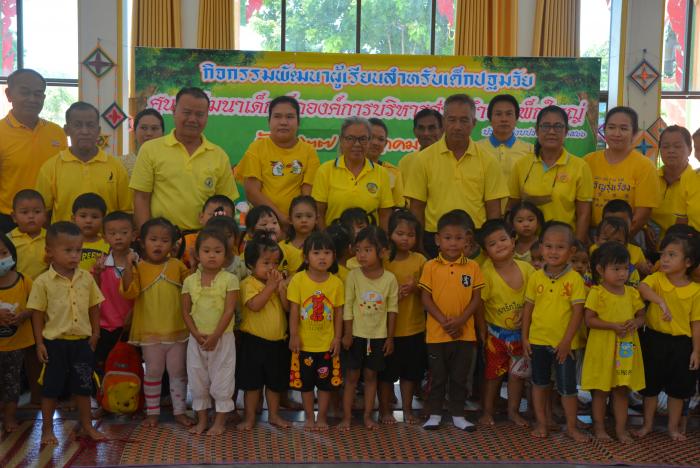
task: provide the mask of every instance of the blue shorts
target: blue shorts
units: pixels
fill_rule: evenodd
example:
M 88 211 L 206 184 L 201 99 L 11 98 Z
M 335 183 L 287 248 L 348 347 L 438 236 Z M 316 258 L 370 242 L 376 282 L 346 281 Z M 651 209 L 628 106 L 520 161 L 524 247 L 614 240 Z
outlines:
M 576 363 L 576 359 L 568 355 L 565 361 L 560 365 L 556 358 L 555 348 L 549 346 L 531 344 L 532 354 L 531 360 L 532 364 L 532 381 L 535 386 L 549 386 L 551 383 L 552 368 L 554 368 L 556 380 L 556 386 L 557 390 L 561 396 L 571 396 L 577 394 L 576 375 L 577 377 Z

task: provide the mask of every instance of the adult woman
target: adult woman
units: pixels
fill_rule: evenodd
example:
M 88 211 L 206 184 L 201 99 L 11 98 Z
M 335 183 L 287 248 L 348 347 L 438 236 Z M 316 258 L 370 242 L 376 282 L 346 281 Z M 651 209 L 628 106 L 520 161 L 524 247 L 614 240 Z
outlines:
M 564 147 L 565 138 L 569 128 L 567 114 L 563 109 L 557 106 L 548 106 L 541 110 L 537 117 L 536 128 L 537 141 L 533 153 L 518 160 L 513 167 L 509 184 L 511 197 L 510 204 L 512 206 L 522 199 L 532 202 L 542 210 L 545 220 L 558 220 L 568 223 L 575 229 L 576 237 L 584 243 L 588 240 L 587 232 L 589 227 L 593 186 L 590 170 L 584 161 L 568 153 Z
M 118 157 L 125 167 L 130 177 L 131 176 L 136 160 L 139 149 L 144 142 L 163 136 L 164 132 L 164 121 L 162 115 L 155 109 L 148 108 L 142 110 L 135 116 L 134 121 L 133 129 L 135 141 L 136 151 Z
M 604 126 L 607 148 L 588 154 L 585 159 L 591 169 L 594 185 L 591 225 L 595 226 L 601 221 L 603 208 L 609 200 L 620 199 L 627 201 L 633 209 L 633 217 L 630 234 L 635 235 L 648 222 L 652 209 L 658 206 L 660 199 L 658 176 L 653 163 L 633 148 L 633 143 L 639 130 L 637 113 L 629 107 L 619 106 L 607 111 Z
M 367 152 L 367 156 L 373 163 L 378 164 L 385 168 L 389 175 L 391 188 L 395 206 L 400 207 L 404 207 L 406 203 L 403 194 L 403 181 L 401 173 L 398 167 L 386 161 L 382 161 L 379 159 L 384 151 L 388 141 L 388 129 L 385 123 L 381 119 L 375 118 L 370 118 L 369 121 L 371 128 L 371 134 Z
M 309 144 L 299 139 L 297 133 L 300 122 L 300 107 L 296 99 L 288 96 L 279 96 L 271 101 L 268 112 L 269 137 L 256 140 L 247 148 L 238 168 L 238 173 L 243 178 L 246 198 L 255 206 L 267 205 L 272 208 L 283 223 L 287 223 L 289 207 L 293 198 L 298 195 L 310 195 L 314 177 L 320 163 L 315 149 Z
M 336 159 L 323 163 L 317 172 L 311 196 L 318 202 L 319 222 L 323 228 L 339 217 L 346 208 L 359 207 L 374 216 L 378 216 L 380 226 L 387 230 L 390 208 L 394 205 L 388 173 L 385 169 L 366 158 L 371 132 L 370 124 L 364 118 L 350 117 L 343 122 L 340 132 L 340 154 Z

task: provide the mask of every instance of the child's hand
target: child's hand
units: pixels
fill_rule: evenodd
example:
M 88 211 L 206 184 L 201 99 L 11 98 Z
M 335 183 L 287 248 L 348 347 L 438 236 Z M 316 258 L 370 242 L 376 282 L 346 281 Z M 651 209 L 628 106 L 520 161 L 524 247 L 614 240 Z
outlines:
M 645 260 L 644 260 L 636 264 L 635 263 L 635 268 L 639 271 L 640 275 L 644 276 L 648 276 L 653 268 L 653 266 L 649 261 Z
M 127 264 L 133 266 L 137 266 L 138 260 L 138 255 L 135 251 L 130 251 L 127 255 L 126 260 Z
M 267 275 L 266 286 L 270 286 L 276 290 L 278 290 L 280 283 L 284 282 L 284 277 L 281 272 L 275 269 L 268 271 Z
M 96 260 L 95 264 L 94 264 L 91 272 L 94 277 L 98 278 L 105 269 L 105 265 L 106 257 L 105 255 L 100 255 Z
M 204 341 L 199 346 L 205 351 L 213 351 L 216 347 L 218 343 L 220 336 L 216 334 L 212 334 L 204 336 Z
M 289 284 L 291 281 L 291 277 L 287 278 L 284 278 L 279 284 L 277 288 L 278 292 L 282 297 L 286 297 L 287 293 L 287 289 Z
M 290 338 L 289 343 L 289 347 L 290 351 L 294 353 L 298 353 L 300 352 L 301 342 L 299 335 L 292 335 Z
M 352 344 L 353 339 L 352 335 L 348 334 L 347 334 L 343 336 L 342 341 L 342 346 L 346 351 L 349 350 Z
M 387 337 L 385 341 L 383 348 L 384 356 L 388 356 L 394 352 L 394 341 L 393 337 Z
M 617 336 L 621 337 L 621 338 L 627 335 L 628 331 L 629 321 L 625 322 L 615 323 L 613 326 L 613 330 Z
M 672 316 L 670 310 L 664 300 L 662 302 L 658 304 L 662 312 L 662 320 L 666 321 L 670 321 L 672 320 Z
M 338 338 L 334 338 L 332 342 L 331 341 L 331 346 L 329 352 L 331 352 L 332 356 L 333 357 L 334 357 L 338 356 L 341 350 L 341 340 L 338 336 Z
M 45 364 L 49 362 L 48 353 L 46 347 L 43 343 L 36 345 L 36 350 L 37 356 L 40 362 Z
M 410 282 L 399 286 L 399 294 L 398 298 L 401 300 L 406 297 L 410 296 L 416 290 L 417 286 L 417 282 L 415 278 L 412 278 Z
M 556 353 L 556 357 L 559 364 L 563 364 L 567 358 L 567 357 L 571 356 L 573 357 L 571 350 L 571 341 L 561 341 L 555 349 Z
M 92 334 L 88 340 L 88 343 L 93 352 L 94 352 L 98 343 L 100 336 L 99 334 Z
M 523 350 L 524 357 L 528 359 L 531 359 L 532 353 L 532 351 L 530 343 L 528 339 L 523 337 L 521 340 L 521 342 Z
M 194 337 L 197 343 L 201 346 L 206 340 L 207 336 L 202 334 L 198 331 L 193 331 L 195 332 L 191 332 L 192 337 Z
M 690 370 L 696 370 L 700 368 L 700 351 L 695 351 L 691 353 L 689 367 Z
M 11 311 L 9 309 L 3 308 L 4 309 L 0 309 L 0 325 L 6 326 L 13 325 L 15 324 L 16 318 L 15 314 Z

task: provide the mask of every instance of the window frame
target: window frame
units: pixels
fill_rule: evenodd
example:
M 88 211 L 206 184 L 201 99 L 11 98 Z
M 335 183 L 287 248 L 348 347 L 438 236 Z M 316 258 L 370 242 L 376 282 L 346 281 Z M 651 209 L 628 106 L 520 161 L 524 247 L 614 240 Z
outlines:
M 661 89 L 660 99 L 687 99 L 700 99 L 700 91 L 691 91 L 690 86 L 692 59 L 694 47 L 700 46 L 700 44 L 695 44 L 691 37 L 689 37 L 689 33 L 693 31 L 693 27 L 696 26 L 695 21 L 696 8 L 693 0 L 687 1 L 685 26 L 686 34 L 686 47 L 683 65 L 684 66 L 683 89 L 679 91 L 665 91 Z M 664 3 L 664 17 L 666 14 Z

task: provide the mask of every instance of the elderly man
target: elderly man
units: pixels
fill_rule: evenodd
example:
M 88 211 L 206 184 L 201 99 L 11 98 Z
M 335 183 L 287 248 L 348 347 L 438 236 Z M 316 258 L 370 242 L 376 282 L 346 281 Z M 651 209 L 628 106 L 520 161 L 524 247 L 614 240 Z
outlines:
M 34 188 L 40 168 L 49 158 L 67 147 L 66 135 L 60 126 L 40 118 L 39 115 L 43 108 L 46 85 L 44 78 L 36 71 L 29 69 L 20 69 L 9 75 L 5 94 L 12 107 L 6 117 L 0 121 L 0 176 L 3 180 L 0 184 L 0 231 L 10 232 L 15 226 L 10 215 L 13 197 L 18 191 L 29 188 Z
M 425 226 L 424 249 L 431 258 L 437 255 L 437 247 L 435 243 L 435 234 L 439 217 L 443 214 L 454 209 L 463 209 L 469 214 L 477 227 L 481 226 L 486 219 L 501 217 L 501 199 L 508 196 L 508 189 L 497 160 L 482 153 L 470 137 L 475 121 L 475 102 L 466 94 L 455 94 L 445 99 L 444 114 L 445 135 L 438 141 L 419 153 L 412 164 L 405 190 L 405 194 L 409 199 L 411 210 Z
M 184 230 L 200 229 L 199 215 L 206 200 L 212 195 L 224 195 L 234 200 L 239 196 L 233 177 L 229 159 L 223 149 L 207 140 L 203 133 L 208 120 L 209 98 L 200 88 L 186 87 L 178 91 L 173 114 L 175 129 L 168 135 L 145 142 L 140 149 L 129 186 L 134 190 L 134 210 L 136 223 L 139 227 L 150 218 L 163 216 Z

